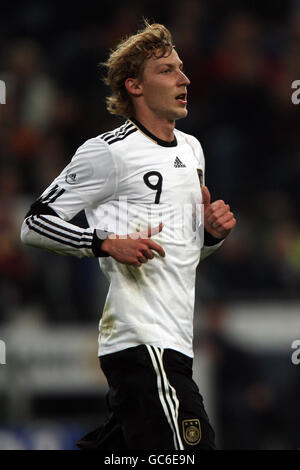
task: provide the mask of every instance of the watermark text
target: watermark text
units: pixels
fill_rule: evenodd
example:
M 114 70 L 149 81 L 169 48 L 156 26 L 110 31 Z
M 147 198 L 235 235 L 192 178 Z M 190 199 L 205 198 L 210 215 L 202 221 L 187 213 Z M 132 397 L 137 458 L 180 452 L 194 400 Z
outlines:
M 6 364 L 6 345 L 4 341 L 2 340 L 0 340 L 0 365 L 2 365 Z
M 6 85 L 4 81 L 2 80 L 0 80 L 0 104 L 6 104 Z
M 292 93 L 291 98 L 292 102 L 294 105 L 298 105 L 300 102 L 300 80 L 294 80 L 291 85 L 291 88 L 296 90 Z
M 291 347 L 293 349 L 295 349 L 296 350 L 292 353 L 291 360 L 294 365 L 296 365 L 300 364 L 300 339 L 297 339 L 293 341 Z

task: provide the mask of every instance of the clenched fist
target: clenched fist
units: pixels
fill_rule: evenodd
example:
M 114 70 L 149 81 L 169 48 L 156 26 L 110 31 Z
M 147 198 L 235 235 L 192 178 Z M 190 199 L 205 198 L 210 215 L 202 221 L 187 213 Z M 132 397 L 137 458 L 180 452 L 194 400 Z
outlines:
M 204 222 L 205 230 L 210 233 L 213 237 L 221 239 L 226 237 L 232 229 L 236 224 L 236 218 L 235 220 L 234 215 L 230 210 L 230 206 L 222 200 L 218 200 L 211 203 L 211 196 L 209 191 L 207 187 L 203 185 L 202 190 L 202 199 L 204 206 Z

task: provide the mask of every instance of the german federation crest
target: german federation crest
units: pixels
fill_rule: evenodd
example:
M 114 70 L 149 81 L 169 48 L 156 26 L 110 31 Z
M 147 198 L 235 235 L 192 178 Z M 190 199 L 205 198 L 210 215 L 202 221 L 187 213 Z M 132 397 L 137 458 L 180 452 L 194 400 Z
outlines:
M 189 445 L 195 445 L 199 443 L 201 439 L 202 436 L 200 423 L 199 419 L 190 419 L 188 420 L 183 420 L 182 424 L 183 426 L 183 435 L 185 442 Z
M 201 189 L 203 186 L 204 181 L 203 180 L 203 173 L 202 169 L 197 168 L 198 177 L 199 179 Z

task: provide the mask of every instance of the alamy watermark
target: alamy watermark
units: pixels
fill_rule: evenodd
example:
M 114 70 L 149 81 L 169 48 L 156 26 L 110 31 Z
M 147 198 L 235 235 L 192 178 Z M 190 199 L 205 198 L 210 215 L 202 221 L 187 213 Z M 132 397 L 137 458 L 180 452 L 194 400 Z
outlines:
M 4 341 L 2 340 L 0 340 L 0 365 L 2 365 L 6 364 L 6 345 Z
M 166 239 L 172 240 L 180 244 L 185 244 L 188 246 L 192 242 L 203 244 L 204 238 L 204 208 L 203 204 L 197 203 L 178 204 L 172 205 L 165 204 L 162 209 L 158 204 L 150 204 L 146 209 L 128 201 L 126 196 L 121 196 L 117 204 L 113 202 L 99 208 L 98 216 L 101 218 L 104 230 L 113 234 L 109 238 L 115 238 L 117 233 L 119 238 L 130 238 L 134 239 L 143 238 L 148 238 L 156 234 L 160 231 L 158 228 L 161 222 Z M 98 237 L 101 238 L 101 233 Z
M 6 85 L 4 81 L 2 80 L 0 80 L 0 104 L 6 104 Z
M 291 100 L 294 105 L 298 105 L 300 102 L 300 80 L 294 80 L 291 85 L 291 88 L 296 90 L 292 93 L 291 97 Z
M 296 350 L 292 353 L 291 360 L 294 365 L 296 365 L 300 364 L 300 339 L 297 339 L 293 341 L 291 347 L 293 349 L 295 349 Z

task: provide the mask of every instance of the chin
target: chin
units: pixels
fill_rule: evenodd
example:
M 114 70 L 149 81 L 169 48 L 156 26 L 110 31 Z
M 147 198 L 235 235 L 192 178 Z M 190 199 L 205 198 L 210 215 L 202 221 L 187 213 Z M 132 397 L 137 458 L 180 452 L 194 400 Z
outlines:
M 177 110 L 176 115 L 176 117 L 174 117 L 174 121 L 175 120 L 181 119 L 186 117 L 188 113 L 188 111 L 185 107 L 185 109 Z
M 164 113 L 164 117 L 168 119 L 169 121 L 173 121 L 184 118 L 187 116 L 188 112 L 186 108 L 178 108 L 176 109 L 170 110 Z

